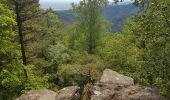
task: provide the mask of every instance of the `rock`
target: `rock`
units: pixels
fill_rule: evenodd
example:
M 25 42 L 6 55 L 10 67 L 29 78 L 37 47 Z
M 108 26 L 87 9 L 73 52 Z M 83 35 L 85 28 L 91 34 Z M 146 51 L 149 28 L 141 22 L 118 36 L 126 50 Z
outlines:
M 100 83 L 107 84 L 124 85 L 133 85 L 134 84 L 134 80 L 131 78 L 120 74 L 116 72 L 109 69 L 106 69 L 106 71 L 105 69 L 101 78 Z
M 129 86 L 125 88 L 124 88 L 116 93 L 113 98 L 115 100 L 162 100 L 161 96 L 160 95 L 158 90 L 148 87 L 140 86 L 141 85 L 138 85 L 134 86 Z
M 134 85 L 134 82 L 132 78 L 122 75 L 116 72 L 109 69 L 106 69 L 103 73 L 103 74 L 100 81 L 94 85 L 92 89 L 91 88 L 90 100 L 162 100 L 162 99 L 159 92 L 155 89 L 143 86 L 138 85 Z
M 99 90 L 93 90 L 93 94 L 94 93 L 91 97 L 91 100 L 162 100 L 162 99 L 159 93 L 156 89 L 154 89 L 147 87 L 136 85 L 137 86 L 133 85 L 131 86 L 123 87 L 111 88 L 109 89 L 101 87 L 103 88 Z
M 104 84 L 101 83 L 97 84 L 94 86 L 93 87 L 91 90 L 91 100 L 111 100 L 111 99 L 114 95 L 116 91 L 115 90 L 117 86 L 118 85 Z
M 58 93 L 57 95 L 57 93 L 47 89 L 37 90 L 32 90 L 27 93 L 22 95 L 22 96 L 15 100 L 78 100 L 80 96 L 79 92 L 80 88 L 76 86 L 70 86 L 72 87 L 68 87 L 61 89 Z
M 74 86 L 70 86 L 72 87 L 67 87 L 62 89 L 62 90 L 59 91 L 58 95 L 56 95 L 56 99 L 54 100 L 78 100 L 80 98 L 80 94 L 79 93 L 80 87 Z
M 46 89 L 41 89 L 43 90 L 32 90 L 29 92 L 25 94 L 24 94 L 15 100 L 55 100 L 56 92 L 54 92 L 50 90 Z
M 90 95 L 90 100 L 163 100 L 163 99 L 160 95 L 159 91 L 155 89 L 148 87 L 138 85 L 134 85 L 134 82 L 132 78 L 122 75 L 116 72 L 109 69 L 106 69 L 103 73 L 103 74 L 100 81 L 95 84 L 94 86 L 90 85 L 89 87 L 88 85 L 86 86 L 91 88 L 87 88 L 88 92 L 87 95 L 88 100 Z M 58 93 L 58 94 L 52 91 L 47 89 L 37 90 L 33 90 L 23 95 L 17 99 L 15 100 L 78 100 L 80 99 L 80 95 L 79 93 L 80 87 L 75 86 L 72 86 L 61 89 Z

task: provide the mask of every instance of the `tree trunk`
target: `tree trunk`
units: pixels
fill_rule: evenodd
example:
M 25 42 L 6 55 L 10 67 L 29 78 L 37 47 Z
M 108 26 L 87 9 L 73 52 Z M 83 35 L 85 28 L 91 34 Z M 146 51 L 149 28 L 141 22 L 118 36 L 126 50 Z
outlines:
M 93 54 L 93 45 L 92 34 L 90 32 L 89 36 L 90 34 L 89 39 L 88 45 L 89 49 L 88 52 L 89 54 Z
M 27 65 L 27 62 L 25 50 L 23 37 L 22 28 L 22 21 L 20 15 L 20 11 L 19 6 L 16 2 L 16 9 L 17 23 L 19 36 L 19 40 L 21 48 L 22 58 L 23 65 Z M 25 78 L 28 79 L 27 71 L 28 70 L 24 69 Z

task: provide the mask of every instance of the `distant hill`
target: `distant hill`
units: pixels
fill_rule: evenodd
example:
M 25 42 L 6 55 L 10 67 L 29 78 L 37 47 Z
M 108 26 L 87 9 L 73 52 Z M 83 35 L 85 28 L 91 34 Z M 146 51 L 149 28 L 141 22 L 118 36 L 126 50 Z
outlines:
M 112 32 L 117 32 L 122 30 L 123 26 L 124 20 L 131 17 L 132 15 L 137 14 L 138 14 L 139 10 L 139 8 L 131 4 L 127 4 L 129 5 L 108 5 L 105 9 L 103 15 L 104 16 L 106 20 L 110 21 L 112 24 Z M 56 12 L 64 22 L 69 24 L 70 23 L 74 22 L 75 21 L 75 17 L 73 13 L 71 11 L 67 10 L 63 10 L 59 11 L 56 11 Z

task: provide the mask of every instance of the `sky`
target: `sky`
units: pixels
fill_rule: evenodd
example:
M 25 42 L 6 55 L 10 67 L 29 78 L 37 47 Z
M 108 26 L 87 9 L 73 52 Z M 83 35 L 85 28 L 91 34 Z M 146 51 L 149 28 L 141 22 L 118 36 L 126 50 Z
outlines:
M 40 2 L 41 8 L 45 9 L 52 8 L 54 10 L 67 10 L 72 8 L 71 3 L 75 2 L 76 3 L 77 3 L 82 0 L 40 0 Z M 127 3 L 128 5 L 131 0 L 123 0 L 126 1 L 122 4 L 126 4 Z M 108 1 L 112 1 L 114 0 L 110 0 Z
M 69 3 L 74 2 L 79 2 L 81 0 L 40 0 L 40 2 L 66 2 L 68 3 L 71 2 Z M 126 2 L 130 2 L 132 0 L 125 0 Z M 111 1 L 113 0 L 108 0 Z

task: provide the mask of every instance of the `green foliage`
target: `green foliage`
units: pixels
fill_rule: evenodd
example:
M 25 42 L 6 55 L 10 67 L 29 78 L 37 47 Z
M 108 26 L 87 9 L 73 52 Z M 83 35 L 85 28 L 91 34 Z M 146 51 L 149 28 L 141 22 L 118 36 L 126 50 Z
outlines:
M 14 15 L 12 11 L 10 10 L 4 5 L 0 3 L 0 89 L 1 87 L 0 95 L 0 99 L 5 100 L 3 99 L 7 100 L 10 99 L 8 100 L 14 99 L 14 96 L 17 91 L 15 90 L 17 86 L 18 86 L 21 84 L 21 80 L 18 77 L 18 70 L 20 67 L 21 66 L 16 67 L 16 65 L 19 65 L 19 62 L 16 60 L 18 59 L 17 57 L 21 54 L 17 50 L 18 45 L 14 43 L 13 42 L 16 34 L 15 33 L 13 30 L 13 29 L 16 24 L 15 20 L 14 19 Z M 7 98 L 8 97 L 10 98 Z
M 82 57 L 77 59 L 80 59 L 80 62 L 76 64 L 77 63 L 73 64 L 64 64 L 60 66 L 59 65 L 58 72 L 59 80 L 61 85 L 63 86 L 76 85 L 74 84 L 81 86 L 82 86 L 87 83 L 89 82 L 93 82 L 92 83 L 98 80 L 99 80 L 100 77 L 104 69 L 109 67 L 109 65 L 104 61 L 100 59 L 101 58 L 93 55 L 89 55 L 87 54 Z
M 85 37 L 85 38 L 87 45 L 87 49 L 88 53 L 93 54 L 95 53 L 95 49 L 97 45 L 97 41 L 100 37 L 100 33 L 102 32 L 102 27 L 101 20 L 105 19 L 102 17 L 102 13 L 103 9 L 107 4 L 107 0 L 82 0 L 84 1 L 79 1 L 81 2 L 77 5 L 73 4 L 73 10 L 77 15 L 77 21 L 81 31 L 80 32 L 81 36 Z M 78 36 L 80 36 L 79 34 Z M 84 34 L 81 34 L 82 33 Z
M 18 42 L 15 42 L 16 37 L 16 33 L 14 31 L 14 27 L 16 24 L 15 19 L 14 21 L 15 16 L 13 12 L 10 10 L 4 5 L 0 3 L 0 89 L 1 87 L 0 96 L 0 100 L 14 100 L 17 96 L 21 95 L 22 91 L 25 91 L 33 89 L 43 88 L 47 88 L 48 86 L 48 82 L 47 84 L 48 78 L 49 77 L 43 77 L 35 76 L 32 69 L 28 69 L 30 68 L 29 65 L 27 70 L 30 74 L 29 75 L 29 80 L 26 81 L 23 72 L 25 68 L 27 68 L 28 67 L 22 65 L 20 59 L 21 53 L 19 49 L 20 49 L 17 43 Z
M 55 15 L 52 11 L 44 12 L 46 11 L 42 11 L 40 12 L 44 14 L 36 18 L 26 21 L 27 22 L 23 25 L 27 28 L 25 29 L 29 29 L 32 30 L 27 32 L 30 34 L 26 34 L 25 37 L 26 46 L 27 56 L 28 62 L 33 65 L 35 65 L 36 69 L 33 71 L 36 71 L 36 74 L 40 74 L 42 75 L 47 72 L 46 71 L 47 68 L 52 65 L 52 59 L 54 59 L 50 56 L 52 56 L 54 57 L 54 52 L 56 51 L 53 51 L 53 53 L 50 53 L 52 49 L 57 46 L 61 47 L 62 46 L 63 48 L 62 42 L 60 36 L 61 38 L 61 33 L 63 28 L 63 24 L 62 23 L 56 14 Z M 60 50 L 59 53 L 61 50 L 60 48 Z M 59 41 L 60 43 L 58 43 Z M 61 45 L 59 44 L 61 43 Z M 53 46 L 54 45 L 56 46 Z
M 33 74 L 32 68 L 31 66 L 27 66 L 27 70 L 29 73 L 29 80 L 25 80 L 24 73 L 23 74 L 24 66 L 20 63 L 15 63 L 18 61 L 14 61 L 14 62 L 8 65 L 1 71 L 0 76 L 0 83 L 1 81 L 0 85 L 1 89 L 0 96 L 1 98 L 0 99 L 6 100 L 10 99 L 8 100 L 15 100 L 13 99 L 20 95 L 21 95 L 21 93 L 31 90 L 36 89 L 47 88 L 48 86 L 48 82 L 47 84 L 48 78 L 47 76 L 42 77 L 36 76 Z M 8 94 L 4 95 L 3 92 L 8 92 Z
M 142 14 L 138 16 L 134 16 L 131 20 L 127 20 L 123 31 L 118 33 L 111 33 L 108 31 L 110 26 L 104 19 L 102 16 L 102 9 L 107 5 L 107 0 L 84 0 L 75 6 L 73 3 L 73 10 L 77 16 L 77 20 L 73 25 L 66 26 L 62 23 L 57 15 L 50 10 L 46 12 L 42 10 L 38 7 L 38 0 L 24 1 L 26 0 L 15 0 L 19 5 L 21 9 L 20 15 L 22 24 L 22 28 L 24 43 L 26 50 L 27 62 L 31 65 L 24 66 L 21 62 L 21 53 L 17 42 L 18 37 L 14 31 L 15 30 L 19 30 L 15 28 L 16 24 L 15 20 L 16 16 L 10 9 L 15 10 L 15 4 L 9 0 L 3 0 L 3 4 L 0 2 L 0 89 L 1 87 L 0 96 L 0 100 L 13 100 L 23 93 L 33 89 L 50 88 L 57 91 L 60 88 L 72 85 L 78 85 L 84 89 L 85 100 L 89 93 L 88 89 L 91 86 L 87 84 L 97 82 L 105 68 L 111 68 L 114 70 L 134 78 L 136 83 L 155 86 L 159 88 L 162 94 L 168 97 L 170 93 L 170 43 L 170 25 L 169 0 L 142 0 L 148 2 L 139 2 L 139 0 L 135 0 L 135 4 L 145 8 Z M 28 73 L 28 80 L 25 80 L 24 73 L 25 69 Z M 123 0 L 113 0 L 119 2 Z M 4 6 L 8 4 L 8 7 Z
M 78 51 L 82 52 L 83 51 L 87 51 L 88 49 L 88 45 L 86 37 L 84 30 L 85 29 L 82 29 L 80 24 L 79 23 L 75 23 L 75 25 L 74 23 L 70 30 L 71 32 L 69 34 L 69 49 L 72 49 L 74 51 Z
M 62 64 L 68 63 L 71 59 L 70 54 L 69 56 L 68 49 L 62 44 L 58 43 L 54 45 L 50 45 L 46 50 L 44 54 L 46 59 L 48 59 L 47 61 L 49 62 L 49 66 L 46 66 L 45 73 L 48 73 L 50 75 L 50 79 L 52 82 L 57 81 L 54 83 L 59 83 L 57 82 L 59 77 L 57 76 L 58 70 L 58 66 L 60 66 Z
M 15 36 L 15 34 L 13 30 L 12 30 L 15 24 L 16 24 L 13 17 L 14 15 L 9 9 L 2 4 L 0 2 L 0 55 L 6 54 L 11 52 L 11 49 L 14 48 L 12 44 L 13 39 Z
M 23 69 L 22 64 L 17 63 L 19 64 L 15 63 L 17 62 L 12 62 L 11 64 L 7 65 L 6 66 L 2 71 L 0 74 L 2 75 L 0 75 L 2 87 L 3 86 L 6 88 L 10 89 L 11 88 L 12 89 L 17 87 L 22 84 L 22 80 L 20 80 L 24 78 L 23 77 L 22 73 L 23 75 L 22 71 Z
M 140 42 L 136 39 L 139 39 L 139 34 L 135 35 L 133 32 L 135 30 L 140 30 L 140 27 L 132 21 L 131 20 L 127 20 L 126 23 L 127 23 L 124 30 L 122 32 L 118 33 L 113 33 L 115 34 L 110 33 L 104 34 L 103 35 L 100 41 L 102 41 L 101 44 L 102 45 L 98 47 L 97 50 L 96 54 L 101 56 L 104 60 L 108 61 L 111 65 L 113 70 L 117 71 L 128 76 L 130 76 L 134 78 L 136 82 L 144 84 L 147 84 L 147 82 L 145 78 L 141 78 L 141 74 L 140 72 L 141 68 L 144 64 L 144 61 L 140 60 L 142 59 L 141 55 L 142 56 L 144 52 L 139 46 Z M 131 29 L 133 30 L 130 30 Z
M 159 88 L 162 94 L 168 96 L 169 94 L 168 88 L 169 86 L 169 75 L 170 71 L 169 66 L 169 61 L 170 57 L 169 46 L 170 42 L 169 39 L 169 16 L 170 14 L 168 13 L 169 9 L 169 1 L 167 1 L 159 0 L 157 1 L 152 0 L 148 2 L 147 9 L 143 15 L 134 17 L 132 21 L 127 21 L 126 27 L 123 32 L 122 32 L 118 34 L 113 38 L 119 42 L 114 41 L 114 49 L 111 51 L 116 51 L 117 49 L 116 56 L 111 58 L 116 58 L 118 63 L 113 63 L 116 65 L 122 64 L 120 63 L 123 62 L 123 67 L 124 65 L 127 67 L 117 70 L 126 74 L 130 74 L 136 81 L 138 83 L 144 84 L 147 85 L 151 85 Z M 114 59 L 113 61 L 110 62 L 114 62 Z
M 57 44 L 49 46 L 46 51 L 45 55 L 47 59 L 48 59 L 52 66 L 53 65 L 58 65 L 68 62 L 70 59 L 70 55 L 68 53 L 68 49 L 63 45 L 59 43 L 57 43 Z
M 129 72 L 133 73 L 136 69 L 138 67 L 140 67 L 141 63 L 138 59 L 140 57 L 140 53 L 142 53 L 139 48 L 135 47 L 137 46 L 129 40 L 131 37 L 131 35 L 130 34 L 122 33 L 115 33 L 114 35 L 110 34 L 104 36 L 103 43 L 104 47 L 102 47 L 98 48 L 98 54 L 101 55 L 102 58 L 109 61 L 112 65 L 114 70 L 119 70 L 120 72 L 123 68 L 124 70 L 124 72 Z
M 27 91 L 31 90 L 36 89 L 48 88 L 48 78 L 50 77 L 46 76 L 40 76 L 42 77 L 34 75 L 33 70 L 34 67 L 32 66 L 27 66 L 27 69 L 29 74 L 28 78 L 29 78 L 24 84 L 24 90 L 22 91 Z
M 149 84 L 152 85 L 157 86 L 162 92 L 162 94 L 169 95 L 168 91 L 168 87 L 170 72 L 169 66 L 170 54 L 169 49 L 170 41 L 170 35 L 169 37 L 170 31 L 170 21 L 169 23 L 170 13 L 169 14 L 170 7 L 167 5 L 170 4 L 169 0 L 160 0 L 156 1 L 150 1 L 149 5 L 148 3 L 148 8 L 143 16 L 138 17 L 135 19 L 136 21 L 140 26 L 144 32 L 139 33 L 141 34 L 140 38 L 141 38 L 144 40 L 139 42 L 143 42 L 144 46 L 144 48 L 142 48 L 144 51 L 143 60 L 145 63 L 141 70 L 141 72 L 143 72 L 142 76 L 143 76 L 147 79 Z

